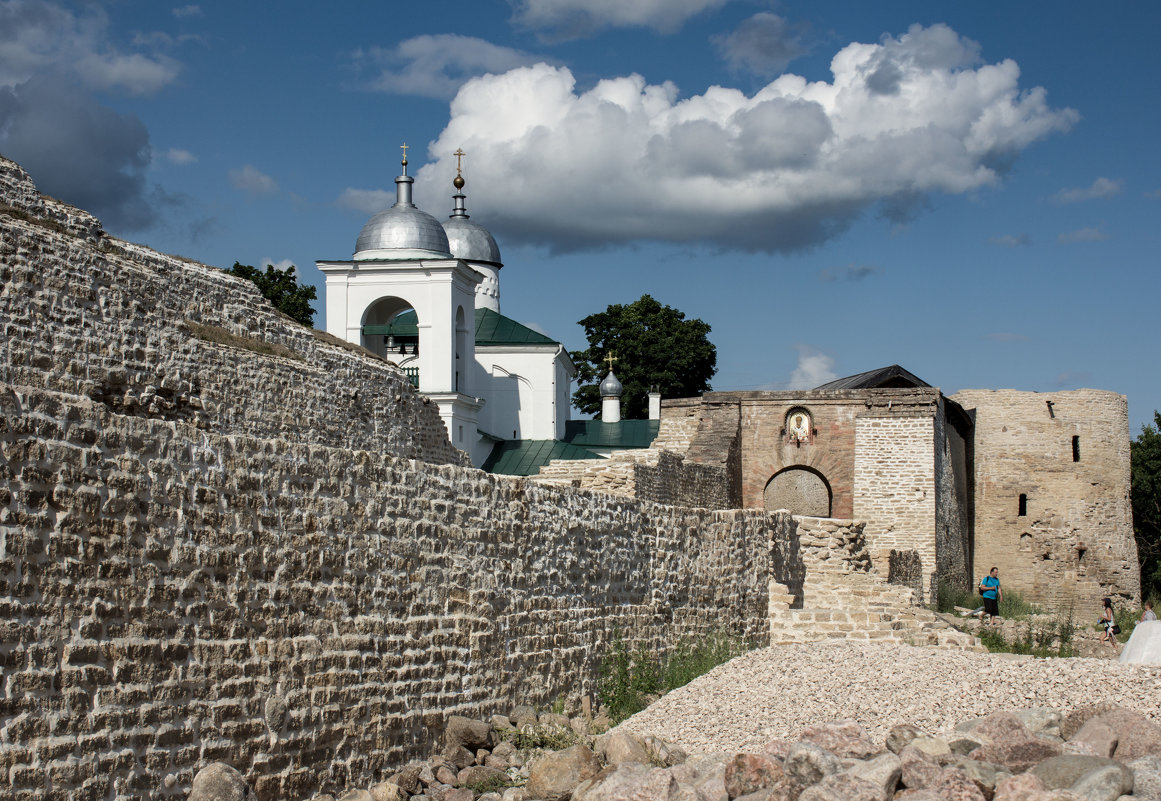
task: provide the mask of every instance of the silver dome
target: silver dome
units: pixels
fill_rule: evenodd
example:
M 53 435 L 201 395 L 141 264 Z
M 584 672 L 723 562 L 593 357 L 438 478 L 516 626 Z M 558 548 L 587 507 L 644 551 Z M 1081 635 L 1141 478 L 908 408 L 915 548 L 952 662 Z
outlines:
M 362 229 L 357 239 L 355 259 L 449 258 L 452 253 L 447 234 L 437 219 L 415 207 L 395 205 L 374 215 Z
M 451 251 L 448 239 L 443 227 L 436 218 L 422 211 L 412 203 L 412 178 L 406 174 L 407 162 L 405 157 L 402 162 L 403 174 L 396 178 L 397 200 L 393 206 L 374 215 L 363 228 L 358 236 L 354 260 L 377 260 L 431 258 L 451 258 Z
M 463 260 L 489 263 L 498 266 L 502 266 L 499 249 L 493 237 L 484 227 L 469 221 L 466 216 L 451 216 L 443 225 L 450 247 L 450 251 L 453 256 Z
M 599 386 L 600 395 L 602 398 L 609 397 L 621 397 L 623 389 L 621 382 L 616 377 L 611 370 Z

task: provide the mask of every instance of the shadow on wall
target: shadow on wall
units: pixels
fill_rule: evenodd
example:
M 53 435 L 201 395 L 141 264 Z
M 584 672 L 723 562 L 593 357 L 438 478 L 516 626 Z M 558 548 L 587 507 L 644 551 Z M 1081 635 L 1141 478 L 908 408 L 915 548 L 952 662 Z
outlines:
M 772 535 L 770 539 L 770 578 L 786 587 L 795 599 L 790 608 L 802 608 L 804 597 L 804 585 L 806 574 L 806 567 L 803 561 L 798 522 L 788 515 L 783 514 L 776 516 L 782 519 L 777 523 L 786 527 L 786 536 L 780 538 L 776 533 L 777 525 L 772 528 Z

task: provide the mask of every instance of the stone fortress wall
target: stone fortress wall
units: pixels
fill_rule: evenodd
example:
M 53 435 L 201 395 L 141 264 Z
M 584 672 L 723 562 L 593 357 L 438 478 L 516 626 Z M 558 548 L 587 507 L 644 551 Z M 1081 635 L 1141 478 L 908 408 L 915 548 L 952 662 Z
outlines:
M 371 447 L 395 455 L 439 463 L 466 463 L 466 456 L 451 446 L 435 407 L 413 392 L 398 367 L 363 352 L 357 358 L 346 348 L 272 310 L 253 284 L 209 267 L 105 236 L 93 216 L 39 195 L 27 174 L 17 165 L 0 157 L 0 211 L 5 210 L 0 231 L 0 331 L 0 384 L 34 387 L 91 398 L 120 414 L 193 423 L 200 431 L 278 438 L 356 449 Z M 235 336 L 226 345 L 209 341 L 222 333 Z
M 240 769 L 263 798 L 295 797 L 376 779 L 410 757 L 428 753 L 448 714 L 497 711 L 592 692 L 597 663 L 616 632 L 661 654 L 681 639 L 721 631 L 768 642 L 770 582 L 790 583 L 800 573 L 794 520 L 762 511 L 693 509 L 496 477 L 464 466 L 436 414 L 393 365 L 328 342 L 272 311 L 250 286 L 218 271 L 105 237 L 92 216 L 39 196 L 18 166 L 0 161 L 0 605 L 0 779 L 13 799 L 184 797 L 196 768 L 214 760 Z M 659 473 L 639 483 L 657 496 L 681 494 L 686 483 Z
M 1140 593 L 1138 558 L 1132 531 L 1128 414 L 1126 397 L 1107 391 L 1084 389 L 1049 393 L 1031 393 L 1006 390 L 965 390 L 950 396 L 975 418 L 975 449 L 976 581 L 992 566 L 999 566 L 1002 584 L 1057 609 L 1073 609 L 1081 621 L 1098 614 L 1102 595 L 1116 595 L 1123 602 L 1137 601 Z

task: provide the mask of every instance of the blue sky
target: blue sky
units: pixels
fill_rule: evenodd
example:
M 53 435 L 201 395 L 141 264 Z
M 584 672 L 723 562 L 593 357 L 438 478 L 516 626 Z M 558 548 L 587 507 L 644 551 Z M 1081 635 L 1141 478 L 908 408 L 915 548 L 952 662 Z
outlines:
M 0 153 L 24 164 L 44 191 L 94 211 L 112 234 L 211 264 L 297 264 L 301 280 L 319 285 L 317 326 L 324 327 L 322 279 L 313 261 L 349 258 L 362 223 L 391 200 L 401 144 L 407 141 L 418 206 L 440 218 L 450 213 L 455 148 L 463 147 L 468 212 L 493 232 L 502 250 L 501 311 L 576 348 L 585 346 L 580 318 L 646 293 L 710 324 L 720 359 L 714 389 L 792 389 L 897 362 L 940 388 L 1107 389 L 1128 395 L 1133 436 L 1161 405 L 1156 309 L 1161 198 L 1160 3 L 763 2 L 759 0 L 480 0 L 467 3 L 261 3 L 57 2 L 0 0 Z

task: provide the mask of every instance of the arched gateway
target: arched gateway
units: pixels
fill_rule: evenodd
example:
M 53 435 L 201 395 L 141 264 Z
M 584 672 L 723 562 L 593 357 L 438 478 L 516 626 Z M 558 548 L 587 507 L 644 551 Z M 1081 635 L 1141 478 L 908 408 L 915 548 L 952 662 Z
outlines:
M 780 471 L 771 478 L 764 491 L 764 506 L 767 510 L 786 509 L 793 514 L 820 517 L 830 517 L 832 496 L 830 485 L 821 474 L 810 468 L 799 466 L 793 466 Z

